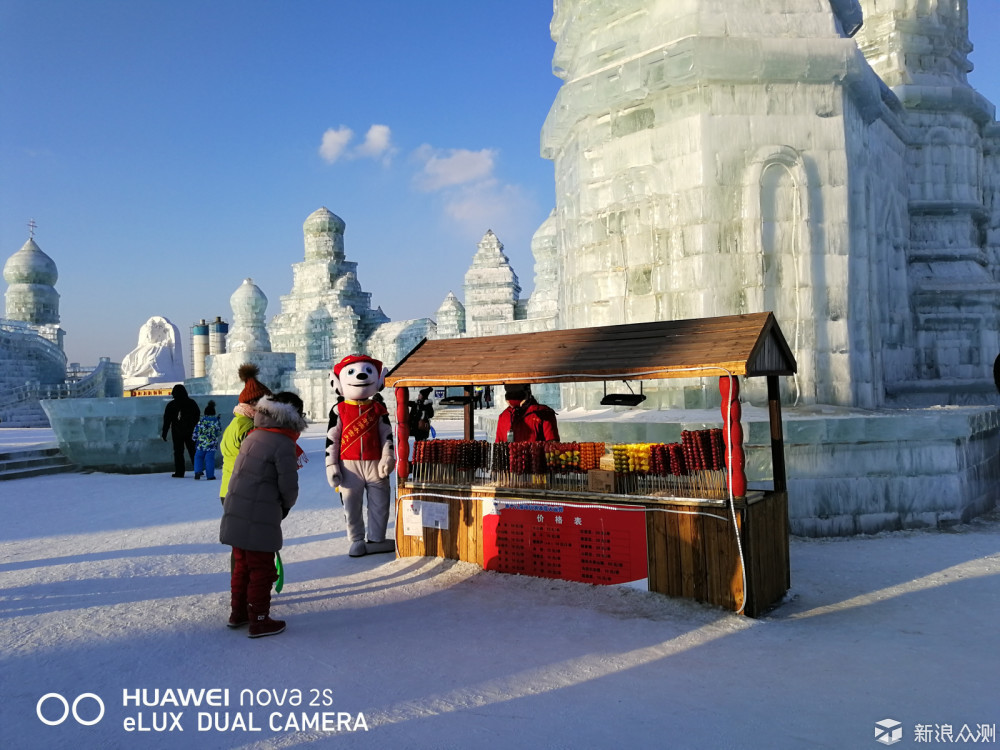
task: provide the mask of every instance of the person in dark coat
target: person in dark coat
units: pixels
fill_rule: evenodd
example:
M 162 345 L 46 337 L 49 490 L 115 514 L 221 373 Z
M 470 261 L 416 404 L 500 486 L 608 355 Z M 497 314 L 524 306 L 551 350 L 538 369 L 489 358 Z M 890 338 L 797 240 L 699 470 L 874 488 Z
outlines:
M 530 384 L 510 384 L 505 386 L 505 396 L 508 406 L 499 416 L 495 438 L 497 442 L 537 442 L 554 440 L 559 441 L 559 435 L 556 414 L 551 407 L 538 403 L 531 394 Z
M 434 414 L 434 410 L 429 396 L 434 388 L 428 387 L 420 390 L 417 400 L 408 402 L 408 422 L 409 432 L 416 442 L 428 439 L 430 435 L 430 421 Z
M 306 426 L 301 399 L 294 393 L 283 392 L 261 398 L 256 407 L 253 428 L 243 441 L 236 459 L 224 505 L 224 513 L 220 526 L 220 542 L 233 547 L 233 565 L 231 573 L 231 613 L 227 626 L 237 628 L 249 623 L 251 638 L 277 634 L 285 630 L 285 622 L 269 618 L 271 587 L 276 580 L 275 555 L 283 545 L 281 523 L 297 500 L 299 486 L 297 472 L 304 457 L 296 441 Z
M 174 472 L 172 476 L 176 478 L 183 478 L 185 470 L 184 452 L 186 448 L 193 465 L 196 448 L 193 433 L 201 415 L 200 409 L 196 402 L 189 397 L 185 387 L 181 384 L 176 384 L 172 390 L 172 400 L 165 406 L 161 436 L 162 440 L 166 442 L 168 430 L 172 436 L 174 459 Z

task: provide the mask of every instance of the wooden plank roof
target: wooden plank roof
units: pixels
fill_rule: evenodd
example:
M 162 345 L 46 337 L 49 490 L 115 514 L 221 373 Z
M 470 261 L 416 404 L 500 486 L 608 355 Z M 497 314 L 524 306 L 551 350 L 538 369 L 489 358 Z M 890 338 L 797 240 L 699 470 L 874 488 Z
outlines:
M 791 375 L 796 371 L 795 359 L 771 312 L 675 321 L 666 321 L 482 337 L 422 341 L 387 374 L 386 386 L 492 385 L 515 382 L 546 383 L 704 377 L 717 377 L 728 372 L 738 376 Z

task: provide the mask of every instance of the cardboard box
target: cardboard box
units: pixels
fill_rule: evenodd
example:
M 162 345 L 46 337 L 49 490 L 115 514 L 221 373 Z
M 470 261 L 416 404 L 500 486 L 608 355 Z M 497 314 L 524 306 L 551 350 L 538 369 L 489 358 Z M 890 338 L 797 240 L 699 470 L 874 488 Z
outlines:
M 612 471 L 597 469 L 588 470 L 588 489 L 590 492 L 613 493 L 615 490 L 615 473 Z

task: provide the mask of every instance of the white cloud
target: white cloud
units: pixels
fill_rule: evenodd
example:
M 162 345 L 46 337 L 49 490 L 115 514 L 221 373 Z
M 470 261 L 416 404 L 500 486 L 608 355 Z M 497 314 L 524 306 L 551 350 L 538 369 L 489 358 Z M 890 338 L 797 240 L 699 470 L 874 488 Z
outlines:
M 380 124 L 373 124 L 369 128 L 362 143 L 353 149 L 347 149 L 354 136 L 353 130 L 346 126 L 341 126 L 337 129 L 329 128 L 323 135 L 319 153 L 326 162 L 332 164 L 343 158 L 347 159 L 370 158 L 387 165 L 397 150 L 392 145 L 392 134 L 389 126 Z
M 347 145 L 353 136 L 353 131 L 345 126 L 342 126 L 338 129 L 328 129 L 323 135 L 321 144 L 319 151 L 320 156 L 327 162 L 331 164 L 335 162 L 342 156 Z
M 356 156 L 383 160 L 386 163 L 396 151 L 391 144 L 391 131 L 388 125 L 373 124 L 366 133 L 365 140 L 356 150 Z
M 479 151 L 471 151 L 464 149 L 435 150 L 425 144 L 413 154 L 419 160 L 424 162 L 422 170 L 415 178 L 416 185 L 422 191 L 431 192 L 452 186 L 483 181 L 491 178 L 496 158 L 496 151 L 492 149 L 483 149 Z
M 527 217 L 535 215 L 535 205 L 519 186 L 507 184 L 503 184 L 494 179 L 490 179 L 471 185 L 462 187 L 449 192 L 444 203 L 444 212 L 463 234 L 479 238 L 488 229 L 521 229 Z
M 490 228 L 518 233 L 529 232 L 534 228 L 525 229 L 527 218 L 537 216 L 537 207 L 520 186 L 502 182 L 494 174 L 498 153 L 496 149 L 486 148 L 476 151 L 464 149 L 440 149 L 424 144 L 413 152 L 412 157 L 420 167 L 413 180 L 414 186 L 424 192 L 438 194 L 444 217 L 460 236 L 478 239 Z

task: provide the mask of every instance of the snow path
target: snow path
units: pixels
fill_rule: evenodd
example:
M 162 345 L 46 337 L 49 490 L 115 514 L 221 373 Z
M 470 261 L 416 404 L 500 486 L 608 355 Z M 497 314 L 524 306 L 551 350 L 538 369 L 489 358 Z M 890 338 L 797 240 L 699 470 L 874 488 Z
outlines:
M 301 500 L 285 522 L 286 589 L 273 602 L 274 615 L 289 621 L 286 634 L 256 641 L 228 628 L 228 555 L 217 539 L 220 510 L 216 483 L 156 475 L 63 474 L 0 483 L 5 512 L 1 559 L 0 744 L 6 748 L 278 748 L 342 746 L 392 748 L 596 748 L 649 745 L 674 748 L 873 748 L 874 722 L 888 717 L 903 722 L 906 734 L 897 747 L 914 747 L 915 725 L 951 724 L 954 732 L 1000 723 L 998 661 L 994 644 L 1000 611 L 1000 521 L 996 516 L 946 532 L 909 532 L 836 540 L 792 540 L 792 588 L 785 603 L 760 621 L 635 590 L 485 573 L 468 564 L 425 558 L 394 559 L 389 555 L 348 559 L 342 512 L 322 474 L 322 435 L 311 431 L 302 441 L 312 461 L 303 469 Z M 43 724 L 35 714 L 39 698 L 54 691 L 71 699 L 88 691 L 101 697 L 107 712 L 94 726 Z M 229 707 L 124 706 L 123 690 L 229 688 Z M 369 731 L 344 732 L 284 727 L 289 716 L 300 725 L 322 711 L 362 714 Z M 239 706 L 241 691 L 302 691 L 302 706 Z M 172 712 L 181 716 L 173 731 L 127 732 L 124 721 L 141 713 L 147 724 Z M 256 729 L 198 731 L 198 710 L 232 724 L 239 714 Z M 96 706 L 90 698 L 80 704 L 81 719 L 95 718 Z M 43 707 L 46 718 L 58 718 L 61 708 L 52 698 Z

